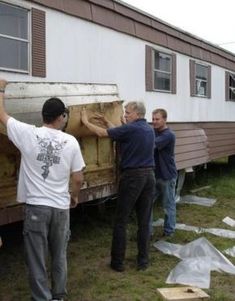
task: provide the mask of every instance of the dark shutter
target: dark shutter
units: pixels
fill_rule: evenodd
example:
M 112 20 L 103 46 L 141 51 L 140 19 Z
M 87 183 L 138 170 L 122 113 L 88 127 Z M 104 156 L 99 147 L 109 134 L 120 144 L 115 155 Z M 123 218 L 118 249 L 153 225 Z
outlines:
M 171 77 L 172 85 L 172 94 L 176 94 L 176 69 L 177 68 L 176 61 L 176 55 L 174 54 L 172 54 L 172 77 L 171 75 L 172 79 Z
M 228 101 L 230 100 L 229 95 L 229 91 L 230 93 L 229 88 L 230 73 L 227 71 L 225 71 L 225 100 Z
M 145 77 L 146 91 L 153 91 L 153 50 L 150 46 L 146 45 L 146 53 L 145 70 Z
M 45 12 L 34 8 L 33 7 L 31 12 L 32 16 L 32 68 L 32 76 L 42 77 L 46 77 L 46 54 L 45 27 Z
M 211 98 L 211 66 L 208 66 L 208 81 L 207 94 L 207 98 Z
M 194 60 L 190 60 L 190 94 L 191 96 L 195 96 L 196 91 L 195 72 L 195 62 Z

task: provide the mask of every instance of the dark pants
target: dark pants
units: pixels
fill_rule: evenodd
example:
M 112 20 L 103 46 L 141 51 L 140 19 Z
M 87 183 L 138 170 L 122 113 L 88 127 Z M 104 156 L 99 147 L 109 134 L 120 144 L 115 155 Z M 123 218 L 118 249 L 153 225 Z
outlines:
M 150 168 L 141 168 L 137 169 L 132 169 L 123 171 L 120 178 L 116 214 L 113 235 L 111 254 L 111 260 L 112 264 L 117 265 L 123 264 L 126 247 L 126 229 L 129 217 L 133 209 L 135 208 L 136 212 L 138 226 L 137 239 L 138 252 L 137 261 L 138 265 L 148 264 L 149 239 L 150 235 L 149 230 L 149 223 L 152 206 L 152 201 L 154 196 L 155 186 L 155 178 L 153 170 Z

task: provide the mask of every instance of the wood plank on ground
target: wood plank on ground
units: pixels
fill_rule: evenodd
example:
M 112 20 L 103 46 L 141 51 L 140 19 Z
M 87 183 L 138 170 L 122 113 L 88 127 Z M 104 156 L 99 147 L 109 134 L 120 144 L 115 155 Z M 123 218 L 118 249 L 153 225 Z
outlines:
M 181 287 L 161 288 L 156 289 L 163 299 L 163 300 L 172 301 L 199 301 L 206 300 L 211 297 L 202 290 L 202 289 L 195 287 L 185 286 L 187 287 Z

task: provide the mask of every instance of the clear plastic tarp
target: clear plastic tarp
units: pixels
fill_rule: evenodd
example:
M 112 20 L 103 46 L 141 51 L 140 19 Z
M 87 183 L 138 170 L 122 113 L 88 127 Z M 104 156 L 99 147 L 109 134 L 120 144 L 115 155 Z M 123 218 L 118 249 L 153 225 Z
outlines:
M 200 205 L 208 207 L 212 207 L 215 204 L 216 200 L 216 199 L 201 197 L 199 197 L 195 195 L 186 195 L 181 197 L 180 196 L 180 201 L 178 202 L 179 204 L 184 203 Z
M 228 238 L 235 239 L 235 231 L 225 229 L 215 228 L 205 228 L 201 227 L 191 226 L 185 224 L 181 224 L 177 223 L 176 225 L 176 229 L 181 230 L 189 231 L 193 231 L 200 234 L 203 233 L 210 233 L 217 236 Z M 164 222 L 163 219 L 159 219 L 156 221 L 154 221 L 152 225 L 155 226 L 162 226 Z
M 184 246 L 178 244 L 174 244 L 164 241 L 159 241 L 154 243 L 154 247 L 166 254 L 175 256 L 181 259 L 182 261 L 178 263 L 174 269 L 170 273 L 165 283 L 173 284 L 174 283 L 196 286 L 200 288 L 210 288 L 210 271 L 216 271 L 229 273 L 235 275 L 235 266 L 219 251 L 205 238 L 203 237 L 189 243 Z
M 224 253 L 230 256 L 235 257 L 235 245 L 234 247 L 224 250 L 223 253 Z
M 223 222 L 232 227 L 235 227 L 235 220 L 227 216 L 227 218 L 226 216 L 223 220 Z

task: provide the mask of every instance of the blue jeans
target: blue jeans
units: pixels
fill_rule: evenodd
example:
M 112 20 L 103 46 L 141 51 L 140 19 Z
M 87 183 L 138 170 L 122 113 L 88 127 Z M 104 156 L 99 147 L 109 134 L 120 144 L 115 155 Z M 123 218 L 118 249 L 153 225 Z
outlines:
M 61 299 L 67 295 L 66 285 L 67 279 L 67 246 L 70 234 L 69 223 L 69 210 L 64 210 L 46 206 L 34 205 L 26 205 L 25 211 L 24 230 L 24 239 L 26 262 L 28 268 L 29 280 L 31 292 L 31 301 L 47 301 L 53 299 Z M 51 289 L 49 288 L 48 283 L 47 264 L 46 266 L 48 251 L 50 252 L 51 258 Z
M 113 236 L 111 254 L 111 264 L 116 265 L 122 265 L 125 257 L 126 243 L 126 229 L 131 212 L 135 209 L 136 213 L 138 226 L 137 237 L 137 248 L 138 246 L 137 265 L 143 265 L 148 264 L 149 238 L 150 238 L 149 227 L 149 223 L 152 207 L 152 201 L 154 196 L 155 176 L 152 168 L 141 168 L 137 169 L 132 169 L 123 171 L 120 178 L 118 196 Z
M 164 218 L 164 234 L 169 235 L 175 232 L 176 216 L 176 210 L 175 193 L 176 179 L 166 180 L 162 180 L 164 179 L 157 178 L 156 181 L 156 189 L 154 201 L 157 200 L 161 199 L 165 215 Z M 150 224 L 150 232 L 152 235 L 153 231 L 152 227 L 153 217 L 153 212 L 151 217 Z

